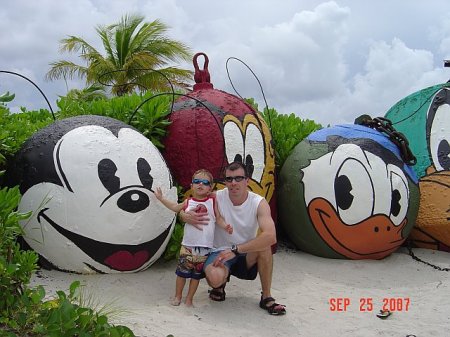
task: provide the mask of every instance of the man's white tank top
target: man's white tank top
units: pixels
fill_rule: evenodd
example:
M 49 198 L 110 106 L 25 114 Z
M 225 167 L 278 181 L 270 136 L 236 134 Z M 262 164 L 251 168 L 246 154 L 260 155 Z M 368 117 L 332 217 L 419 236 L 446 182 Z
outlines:
M 233 205 L 229 197 L 228 190 L 227 188 L 216 192 L 216 196 L 219 210 L 226 223 L 233 225 L 233 232 L 230 236 L 224 229 L 217 227 L 214 237 L 214 248 L 229 248 L 233 244 L 240 244 L 248 241 L 256 237 L 259 226 L 257 219 L 257 209 L 263 197 L 250 191 L 249 191 L 247 199 L 243 204 L 236 206 Z
M 200 230 L 193 226 L 188 224 L 184 224 L 184 233 L 183 238 L 182 245 L 186 246 L 195 247 L 202 247 L 213 248 L 214 235 L 215 229 L 215 223 L 216 219 L 214 209 L 215 198 L 209 197 L 201 200 L 200 199 L 190 198 L 187 201 L 186 211 L 195 210 L 199 207 L 203 207 L 207 208 L 203 211 L 199 210 L 196 211 L 201 213 L 206 212 L 208 213 L 209 221 L 207 225 L 202 226 L 203 230 Z

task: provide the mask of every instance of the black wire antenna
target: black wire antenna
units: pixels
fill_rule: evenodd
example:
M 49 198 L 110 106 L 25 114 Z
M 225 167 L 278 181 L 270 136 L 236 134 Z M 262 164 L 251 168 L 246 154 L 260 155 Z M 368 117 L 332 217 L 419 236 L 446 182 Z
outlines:
M 233 89 L 238 96 L 243 100 L 244 100 L 242 96 L 240 95 L 236 89 L 230 76 L 229 70 L 228 67 L 228 62 L 231 60 L 235 60 L 242 63 L 252 74 L 255 78 L 260 88 L 267 112 L 269 121 L 269 126 L 270 130 L 272 130 L 272 126 L 270 113 L 268 105 L 262 85 L 258 77 L 255 73 L 245 62 L 240 59 L 236 57 L 229 57 L 226 62 L 226 70 L 229 81 Z
M 32 80 L 21 74 L 15 72 L 3 70 L 0 70 L 0 73 L 4 73 L 14 75 L 24 79 L 31 83 L 34 87 L 38 89 L 38 90 L 44 98 L 47 103 L 48 106 L 52 115 L 54 121 L 56 120 L 54 112 L 50 103 L 46 96 L 37 84 L 32 81 Z

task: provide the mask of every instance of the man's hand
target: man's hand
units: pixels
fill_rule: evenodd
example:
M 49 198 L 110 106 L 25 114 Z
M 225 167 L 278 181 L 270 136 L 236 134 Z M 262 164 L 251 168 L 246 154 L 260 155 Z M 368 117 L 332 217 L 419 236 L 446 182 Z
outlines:
M 233 232 L 233 228 L 231 224 L 227 224 L 225 229 L 227 232 L 227 233 L 231 235 Z
M 207 213 L 197 213 L 194 211 L 182 211 L 178 214 L 183 222 L 194 226 L 197 225 L 208 225 L 210 219 Z
M 226 249 L 226 250 L 221 251 L 213 262 L 213 266 L 217 267 L 222 266 L 223 266 L 226 261 L 230 260 L 236 256 L 230 249 Z

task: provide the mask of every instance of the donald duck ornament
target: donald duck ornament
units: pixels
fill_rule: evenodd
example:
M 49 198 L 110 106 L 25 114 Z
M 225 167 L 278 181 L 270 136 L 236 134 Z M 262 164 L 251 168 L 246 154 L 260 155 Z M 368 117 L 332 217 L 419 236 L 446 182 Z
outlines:
M 419 195 L 416 176 L 413 170 L 402 160 L 397 146 L 381 133 L 369 127 L 358 125 L 341 125 L 316 131 L 298 145 L 282 167 L 279 179 L 279 212 L 281 224 L 292 241 L 299 248 L 314 255 L 331 258 L 366 259 L 381 259 L 395 251 L 405 240 L 414 224 L 418 209 Z

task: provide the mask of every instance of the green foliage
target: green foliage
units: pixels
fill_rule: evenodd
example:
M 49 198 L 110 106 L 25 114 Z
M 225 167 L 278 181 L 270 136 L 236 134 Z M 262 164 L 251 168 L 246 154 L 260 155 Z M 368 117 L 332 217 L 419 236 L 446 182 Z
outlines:
M 134 337 L 133 331 L 124 326 L 115 326 L 109 323 L 106 314 L 94 310 L 79 304 L 79 281 L 72 283 L 68 296 L 64 291 L 57 291 L 57 299 L 44 301 L 45 291 L 41 285 L 31 289 L 28 285 L 31 277 L 37 269 L 38 255 L 33 251 L 22 251 L 16 239 L 23 234 L 23 230 L 18 221 L 28 219 L 30 213 L 24 214 L 16 211 L 21 197 L 18 187 L 0 189 L 0 335 L 13 337 L 36 336 L 56 337 L 89 336 Z M 0 148 L 4 149 L 4 140 L 8 138 L 2 137 L 0 141 Z M 33 118 L 24 118 L 27 122 Z
M 276 165 L 279 170 L 296 145 L 313 132 L 322 128 L 322 126 L 311 120 L 303 120 L 292 113 L 290 115 L 280 114 L 274 109 L 265 110 L 263 116 L 267 123 L 271 122 L 271 129 L 276 155 Z
M 279 113 L 273 108 L 264 108 L 262 115 L 266 123 L 269 127 L 271 131 L 275 153 L 275 161 L 277 170 L 279 171 L 287 158 L 291 153 L 295 146 L 311 133 L 322 128 L 322 126 L 311 120 L 303 120 L 294 114 L 292 113 L 288 115 Z M 256 109 L 254 110 L 258 110 L 258 106 L 253 99 L 247 99 L 246 101 Z
M 21 292 L 21 283 L 28 283 L 32 273 L 36 268 L 37 256 L 33 255 L 28 252 L 21 252 L 16 242 L 16 238 L 23 233 L 18 221 L 29 217 L 32 213 L 23 214 L 16 211 L 18 205 L 20 201 L 20 193 L 18 187 L 6 188 L 0 189 L 0 293 L 9 292 L 16 294 Z M 4 308 L 6 304 L 0 297 L 0 310 Z
M 4 107 L 0 106 L 0 125 L 2 126 L 0 129 L 0 169 L 2 168 L 6 161 L 12 157 L 20 148 L 26 140 L 32 136 L 36 131 L 52 123 L 53 122 L 53 118 L 49 111 L 44 109 L 37 111 L 28 111 L 24 110 L 20 113 L 11 113 L 10 110 Z
M 73 100 L 91 102 L 89 101 L 94 101 L 100 99 L 106 99 L 107 97 L 105 92 L 103 86 L 97 85 L 91 85 L 87 87 L 82 89 L 73 89 L 68 92 L 66 96 L 71 99 Z
M 101 336 L 120 337 L 134 337 L 135 335 L 128 327 L 120 325 L 113 325 L 108 322 L 108 317 L 103 313 L 84 306 L 79 303 L 80 289 L 80 281 L 75 281 L 70 286 L 68 295 L 63 291 L 57 291 L 56 298 L 45 300 L 45 291 L 43 287 L 39 286 L 34 289 L 25 289 L 24 293 L 20 296 L 20 307 L 15 308 L 15 311 L 8 315 L 0 317 L 0 328 L 8 332 L 8 336 L 25 336 L 68 337 L 78 336 L 93 337 Z
M 27 218 L 31 214 L 20 214 L 16 210 L 20 200 L 20 193 L 18 187 L 4 188 L 0 190 L 0 327 L 0 334 L 8 336 L 52 336 L 56 337 L 89 336 L 134 337 L 133 331 L 124 326 L 115 326 L 110 324 L 106 315 L 79 304 L 79 280 L 72 283 L 68 296 L 64 291 L 58 291 L 56 299 L 44 301 L 45 291 L 43 287 L 39 286 L 33 289 L 28 287 L 32 273 L 36 271 L 38 256 L 34 251 L 22 251 L 16 241 L 17 237 L 24 233 L 18 222 Z
M 166 135 L 166 130 L 170 123 L 168 120 L 170 112 L 170 107 L 172 100 L 172 95 L 163 95 L 152 98 L 153 93 L 148 93 L 144 95 L 135 94 L 107 99 L 103 98 L 90 101 L 79 100 L 70 96 L 61 97 L 57 102 L 58 107 L 60 111 L 58 114 L 58 119 L 87 114 L 105 116 L 120 120 L 127 124 L 133 115 L 130 124 L 151 140 L 153 144 L 159 148 L 164 148 L 161 139 Z M 146 99 L 150 99 L 141 106 L 140 106 Z M 139 106 L 138 112 L 134 113 Z
M 184 233 L 184 224 L 181 223 L 178 217 L 176 223 L 170 239 L 168 243 L 164 253 L 163 258 L 167 261 L 178 258 L 179 253 Z M 181 203 L 185 198 L 184 192 L 182 186 L 177 186 L 177 190 L 178 202 Z
M 34 332 L 38 332 L 44 336 L 48 336 L 61 337 L 65 336 L 69 337 L 76 336 L 93 336 L 130 337 L 134 336 L 133 332 L 128 328 L 120 325 L 114 326 L 109 323 L 106 315 L 100 312 L 97 312 L 90 308 L 78 304 L 80 293 L 80 281 L 75 281 L 70 286 L 69 295 L 62 291 L 57 291 L 57 298 L 43 303 L 40 313 L 40 320 L 42 324 L 35 327 Z
M 10 102 L 15 98 L 15 94 L 10 94 L 9 91 L 5 93 L 1 95 L 0 96 L 0 105 L 4 104 L 5 103 Z
M 4 188 L 0 190 L 0 294 L 0 325 L 3 324 L 14 326 L 27 323 L 23 308 L 25 303 L 31 305 L 28 298 L 33 294 L 25 286 L 29 281 L 32 274 L 37 269 L 37 253 L 22 251 L 16 241 L 16 238 L 23 233 L 18 221 L 25 219 L 31 214 L 21 214 L 16 211 L 18 205 L 20 201 L 20 193 L 18 187 L 13 188 Z
M 174 259 L 178 258 L 179 251 L 180 251 L 181 244 L 183 237 L 184 227 L 185 226 L 176 221 L 175 226 L 173 232 L 167 246 L 163 256 L 164 259 L 168 261 Z

